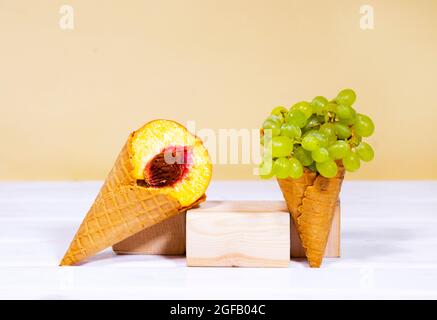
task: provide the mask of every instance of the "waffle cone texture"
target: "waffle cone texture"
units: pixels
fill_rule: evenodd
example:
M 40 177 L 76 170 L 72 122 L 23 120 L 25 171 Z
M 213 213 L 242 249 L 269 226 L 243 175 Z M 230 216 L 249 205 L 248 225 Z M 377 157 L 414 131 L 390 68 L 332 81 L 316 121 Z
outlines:
M 151 226 L 188 209 L 196 206 L 206 198 L 204 195 L 188 207 L 182 207 L 176 199 L 170 196 L 137 185 L 137 181 L 132 177 L 131 150 L 131 142 L 133 134 L 132 133 L 124 146 L 93 204 L 85 217 L 60 264 L 62 266 L 74 265 L 95 254 Z
M 332 224 L 335 208 L 339 199 L 339 195 L 344 177 L 345 171 L 343 166 L 339 166 L 338 171 L 336 176 L 332 178 L 326 178 L 306 168 L 303 175 L 300 179 L 278 179 L 278 182 L 297 230 L 308 261 L 310 266 L 317 268 L 321 265 Z

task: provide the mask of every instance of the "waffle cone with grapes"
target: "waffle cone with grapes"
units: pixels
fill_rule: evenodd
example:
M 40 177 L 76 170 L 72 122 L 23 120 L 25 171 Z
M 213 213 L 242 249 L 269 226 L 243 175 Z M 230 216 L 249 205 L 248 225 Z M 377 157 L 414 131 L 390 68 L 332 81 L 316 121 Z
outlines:
M 205 192 L 211 178 L 211 165 L 208 154 L 200 139 L 188 133 L 184 127 L 172 121 L 166 120 L 157 120 L 148 123 L 139 130 L 130 135 L 98 195 L 79 228 L 61 262 L 60 266 L 74 265 L 97 253 L 102 250 L 174 215 L 196 206 L 205 199 Z M 181 145 L 183 152 L 177 153 L 184 157 L 184 161 L 175 162 L 171 164 L 163 162 L 164 151 Z
M 362 161 L 371 161 L 374 156 L 373 148 L 361 139 L 373 135 L 374 127 L 373 121 L 367 116 L 359 113 L 352 107 L 357 97 L 354 91 L 350 89 L 343 89 L 332 101 L 319 95 L 310 102 L 306 101 L 297 102 L 289 110 L 282 106 L 276 107 L 264 122 L 261 133 L 263 137 L 264 153 L 264 160 L 261 166 L 264 178 L 276 177 L 297 230 L 308 261 L 311 267 L 320 267 L 330 232 L 335 208 L 339 199 L 339 195 L 346 170 L 352 172 L 359 169 Z
M 311 267 L 320 267 L 322 262 L 329 235 L 331 228 L 335 208 L 337 204 L 345 171 L 343 167 L 339 166 L 336 177 L 330 178 L 326 178 L 306 168 L 301 178 L 297 179 L 288 178 L 284 179 L 277 179 L 283 195 L 297 230 L 308 261 Z

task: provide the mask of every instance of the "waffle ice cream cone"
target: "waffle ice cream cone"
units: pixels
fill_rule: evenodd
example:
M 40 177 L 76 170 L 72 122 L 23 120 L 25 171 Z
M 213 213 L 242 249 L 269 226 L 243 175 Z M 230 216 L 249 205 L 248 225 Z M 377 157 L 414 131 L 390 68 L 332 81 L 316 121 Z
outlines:
M 334 214 L 335 207 L 337 204 L 345 172 L 343 167 L 339 165 L 336 177 L 330 178 L 326 178 L 306 168 L 302 177 L 298 179 L 278 179 L 278 182 L 298 232 L 306 256 L 311 267 L 320 267 L 322 262 L 330 231 Z
M 132 133 L 119 155 L 114 166 L 109 174 L 92 206 L 84 219 L 60 264 L 62 266 L 73 265 L 97 253 L 102 250 L 174 215 L 196 206 L 206 198 L 204 194 L 192 203 L 183 207 L 176 198 L 162 192 L 157 188 L 147 188 L 137 184 L 137 179 L 132 176 L 132 139 L 135 133 Z

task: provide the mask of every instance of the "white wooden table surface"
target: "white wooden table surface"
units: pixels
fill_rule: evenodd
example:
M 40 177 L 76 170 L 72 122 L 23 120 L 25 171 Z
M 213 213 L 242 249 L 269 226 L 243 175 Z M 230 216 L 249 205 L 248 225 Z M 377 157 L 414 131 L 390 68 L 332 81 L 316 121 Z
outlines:
M 184 257 L 144 256 L 115 256 L 110 249 L 93 258 L 88 264 L 78 267 L 57 267 L 58 263 L 97 192 L 101 182 L 64 182 L 18 183 L 1 182 L 0 187 L 0 299 L 21 298 L 65 299 L 72 298 L 89 299 L 94 298 L 113 299 L 269 299 L 328 298 L 437 298 L 437 182 L 345 182 L 342 194 L 342 259 L 325 259 L 322 269 L 310 269 L 304 261 L 292 261 L 288 269 L 198 268 L 186 268 Z M 257 199 L 276 200 L 281 199 L 281 193 L 274 182 L 214 182 L 208 190 L 209 199 Z

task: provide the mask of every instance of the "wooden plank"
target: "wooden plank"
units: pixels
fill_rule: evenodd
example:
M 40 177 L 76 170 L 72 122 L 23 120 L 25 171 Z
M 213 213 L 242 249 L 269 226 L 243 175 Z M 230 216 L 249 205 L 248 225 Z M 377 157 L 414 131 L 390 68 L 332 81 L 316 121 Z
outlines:
M 208 212 L 215 211 L 219 212 L 228 211 L 251 212 L 288 212 L 287 207 L 284 201 L 264 201 L 266 200 L 258 201 L 247 200 L 241 201 L 230 201 L 227 200 L 223 201 L 207 201 L 203 203 L 197 208 L 190 211 L 202 212 L 206 211 Z
M 341 232 L 340 229 L 341 225 L 340 202 L 337 203 L 334 214 L 333 221 L 327 244 L 325 251 L 325 257 L 340 257 L 340 236 Z M 305 254 L 295 226 L 292 219 L 291 220 L 291 258 L 305 258 Z
M 186 213 L 181 213 L 158 224 L 144 230 L 114 245 L 113 250 L 118 254 L 131 254 L 160 255 L 185 255 L 185 231 Z
M 268 202 L 249 202 L 241 201 L 227 202 L 209 202 L 197 209 L 187 213 L 187 253 L 187 266 L 254 267 L 288 267 L 290 259 L 290 216 L 283 204 Z

